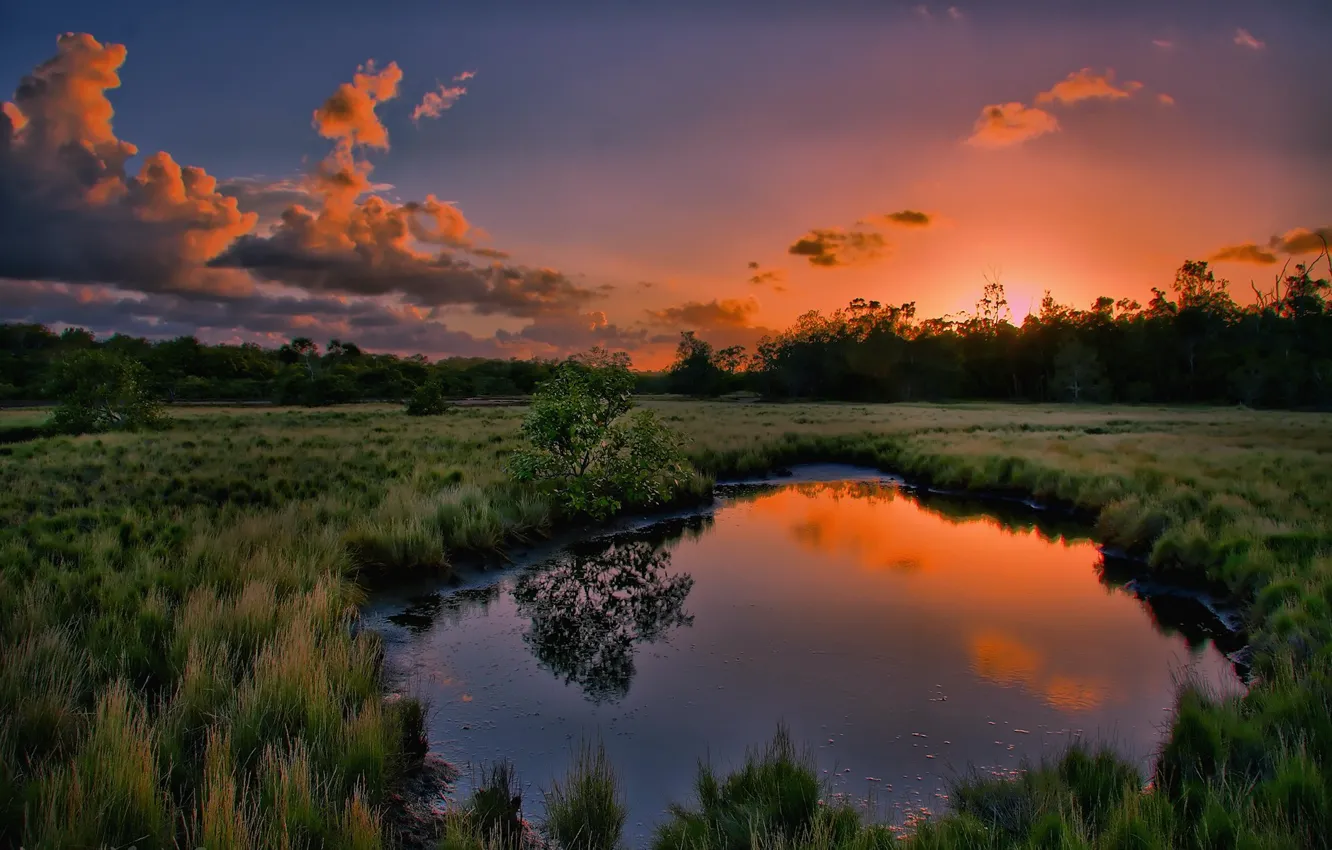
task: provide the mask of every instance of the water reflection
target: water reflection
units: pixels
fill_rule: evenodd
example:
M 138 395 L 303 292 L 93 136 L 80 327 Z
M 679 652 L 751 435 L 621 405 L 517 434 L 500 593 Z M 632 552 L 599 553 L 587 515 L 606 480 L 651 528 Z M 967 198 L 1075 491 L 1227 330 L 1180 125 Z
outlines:
M 1182 593 L 1143 593 L 1141 566 L 1102 558 L 1082 525 L 1058 511 L 1034 511 L 1019 504 L 987 503 L 936 494 L 906 491 L 885 482 L 798 483 L 775 491 L 743 493 L 740 499 L 767 530 L 782 529 L 787 543 L 821 562 L 850 562 L 883 579 L 849 579 L 857 594 L 893 593 L 889 606 L 901 617 L 930 618 L 953 632 L 938 636 L 921 652 L 941 660 L 948 646 L 961 644 L 968 668 L 982 683 L 1024 691 L 1063 714 L 1086 714 L 1137 689 L 1141 676 L 1127 659 L 1152 633 L 1136 627 L 1142 616 L 1107 597 L 1125 590 L 1138 598 L 1159 634 L 1183 636 L 1190 654 L 1198 654 L 1210 644 L 1237 641 L 1196 598 Z M 780 556 L 770 536 L 753 543 L 775 558 Z M 861 604 L 848 599 L 846 611 Z
M 1110 683 L 1103 678 L 1051 673 L 1046 656 L 1035 648 L 1008 634 L 995 630 L 982 630 L 972 635 L 970 641 L 970 667 L 978 677 L 1004 687 L 1021 687 L 1041 697 L 1049 706 L 1065 712 L 1087 711 L 1099 707 L 1111 692 Z
M 523 574 L 512 590 L 519 614 L 531 620 L 523 639 L 541 664 L 567 683 L 576 683 L 593 702 L 616 701 L 628 693 L 635 670 L 634 646 L 661 639 L 673 628 L 692 625 L 693 619 L 682 607 L 695 582 L 688 573 L 668 573 L 672 553 L 668 546 L 689 531 L 701 531 L 701 517 L 692 522 L 662 529 L 648 537 L 623 536 L 607 542 L 579 545 L 551 563 Z
M 415 634 L 425 633 L 434 625 L 454 625 L 463 617 L 471 613 L 483 612 L 500 597 L 500 585 L 496 583 L 483 586 L 456 589 L 446 594 L 438 592 L 412 597 L 403 611 L 387 618 L 389 622 L 402 627 Z
M 426 597 L 385 612 L 390 665 L 424 684 L 436 712 L 430 730 L 443 756 L 463 764 L 512 757 L 534 789 L 564 774 L 571 740 L 602 739 L 624 780 L 639 845 L 666 805 L 689 796 L 700 755 L 728 768 L 781 721 L 812 747 L 831 792 L 863 797 L 872 784 L 884 817 L 895 818 L 893 806 L 938 806 L 950 778 L 971 767 L 1003 772 L 1060 752 L 1074 734 L 1110 743 L 1145 768 L 1158 747 L 1178 677 L 1193 675 L 1225 693 L 1241 688 L 1222 649 L 1237 639 L 1220 627 L 1205 595 L 1144 581 L 1140 565 L 1105 559 L 1081 527 L 1066 516 L 900 490 L 889 484 L 864 482 L 725 489 L 713 518 L 681 520 L 640 533 L 575 546 L 534 568 L 489 579 L 488 587 Z

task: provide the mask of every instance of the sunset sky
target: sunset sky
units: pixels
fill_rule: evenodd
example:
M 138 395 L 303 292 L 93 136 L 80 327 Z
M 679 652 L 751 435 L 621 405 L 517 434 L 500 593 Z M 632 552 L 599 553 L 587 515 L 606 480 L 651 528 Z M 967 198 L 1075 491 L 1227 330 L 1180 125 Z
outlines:
M 83 325 L 97 332 L 277 344 L 294 335 L 355 340 L 369 350 L 498 356 L 557 355 L 599 344 L 631 351 L 638 366 L 660 366 L 686 327 L 721 345 L 752 342 L 810 309 L 833 310 L 855 297 L 915 303 L 925 317 L 972 308 L 988 271 L 1000 274 L 1017 321 L 1046 291 L 1080 307 L 1099 294 L 1144 299 L 1186 259 L 1213 259 L 1242 301 L 1252 281 L 1269 282 L 1290 255 L 1299 261 L 1332 225 L 1332 4 L 1324 0 L 1005 0 L 723 3 L 330 2 L 177 4 L 161 2 L 28 4 L 6 12 L 0 35 L 0 221 L 0 320 Z

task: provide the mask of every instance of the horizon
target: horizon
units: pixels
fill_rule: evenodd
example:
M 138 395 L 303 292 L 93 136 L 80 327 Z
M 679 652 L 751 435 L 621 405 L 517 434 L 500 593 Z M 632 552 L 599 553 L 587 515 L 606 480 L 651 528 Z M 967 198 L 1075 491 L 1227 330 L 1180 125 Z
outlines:
M 410 3 L 347 27 L 334 24 L 353 7 L 324 3 L 322 17 L 243 4 L 175 16 L 78 4 L 30 11 L 0 37 L 0 71 L 14 87 L 0 122 L 0 209 L 9 225 L 0 240 L 0 320 L 83 327 L 98 333 L 277 346 L 293 337 L 352 339 L 365 350 L 441 357 L 559 357 L 597 345 L 629 352 L 640 370 L 661 369 L 685 329 L 721 346 L 752 344 L 812 309 L 827 313 L 858 297 L 894 304 L 915 301 L 921 316 L 955 315 L 975 305 L 988 274 L 1002 278 L 1015 323 L 1038 308 L 1043 293 L 1082 309 L 1100 295 L 1145 301 L 1187 259 L 1209 260 L 1240 302 L 1284 267 L 1312 260 L 1332 232 L 1332 198 L 1317 189 L 1332 176 L 1332 91 L 1317 82 L 1332 11 L 1319 2 L 1107 3 L 1086 7 L 1031 0 L 1011 3 L 836 3 L 817 11 L 792 4 L 714 11 L 688 3 L 610 13 L 595 2 L 553 11 L 516 4 L 432 6 Z

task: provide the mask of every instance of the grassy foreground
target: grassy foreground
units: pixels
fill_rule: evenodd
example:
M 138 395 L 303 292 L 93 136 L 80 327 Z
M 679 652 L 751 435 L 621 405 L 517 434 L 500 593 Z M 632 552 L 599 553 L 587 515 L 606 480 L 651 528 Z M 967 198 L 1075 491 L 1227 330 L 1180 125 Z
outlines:
M 448 571 L 459 559 L 544 533 L 565 521 L 541 491 L 508 483 L 501 465 L 516 445 L 522 408 L 458 409 L 443 417 L 408 418 L 395 408 L 364 406 L 333 410 L 182 408 L 168 432 L 35 440 L 0 448 L 0 846 L 375 847 L 395 843 L 393 794 L 421 751 L 421 709 L 413 701 L 384 699 L 377 637 L 356 627 L 359 586 L 404 570 Z M 965 782 L 954 795 L 956 814 L 920 828 L 910 842 L 917 847 L 1327 847 L 1332 809 L 1332 416 L 1232 410 L 978 405 L 779 405 L 654 401 L 649 404 L 688 438 L 696 465 L 712 476 L 755 473 L 801 460 L 867 462 L 951 488 L 1024 493 L 1078 507 L 1095 518 L 1101 541 L 1147 557 L 1155 567 L 1208 577 L 1249 600 L 1260 684 L 1246 698 L 1217 703 L 1186 689 L 1154 777 L 1140 777 L 1108 755 L 1079 751 L 1013 782 Z M 787 813 L 786 793 L 805 801 L 799 757 L 779 742 L 738 775 L 700 784 L 699 809 L 682 809 L 660 828 L 659 847 L 878 847 L 892 836 L 821 806 Z M 574 782 L 564 788 L 567 812 L 606 810 L 606 782 Z M 598 789 L 602 804 L 576 799 L 582 786 Z M 759 769 L 776 758 L 781 782 Z

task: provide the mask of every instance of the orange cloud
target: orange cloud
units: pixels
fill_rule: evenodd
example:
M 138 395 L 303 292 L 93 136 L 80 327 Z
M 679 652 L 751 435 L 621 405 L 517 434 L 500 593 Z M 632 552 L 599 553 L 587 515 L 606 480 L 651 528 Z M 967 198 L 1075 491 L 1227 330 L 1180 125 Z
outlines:
M 1272 236 L 1264 248 L 1252 241 L 1224 247 L 1210 256 L 1209 262 L 1235 262 L 1271 265 L 1278 262 L 1278 253 L 1294 256 L 1322 253 L 1327 245 L 1332 244 L 1332 225 L 1314 229 L 1295 228 L 1282 235 Z
M 468 91 L 465 86 L 439 84 L 437 90 L 427 92 L 421 102 L 412 110 L 411 117 L 414 122 L 418 122 L 422 118 L 438 118 L 455 104 Z M 472 79 L 475 75 L 475 71 L 465 71 L 453 77 L 453 82 L 458 83 Z
M 1270 243 L 1271 247 L 1282 252 L 1293 255 L 1317 253 L 1322 252 L 1332 241 L 1332 225 L 1311 230 L 1304 228 L 1296 228 L 1281 236 L 1273 237 Z
M 115 137 L 112 126 L 114 110 L 105 92 L 122 84 L 117 73 L 127 57 L 126 47 L 119 44 L 103 45 L 89 34 L 67 33 L 57 38 L 57 55 L 39 66 L 21 82 L 15 94 L 15 103 L 7 106 L 5 113 L 12 116 L 12 109 L 23 116 L 23 121 L 13 121 L 15 131 L 24 131 L 24 144 L 52 152 L 70 146 L 81 146 L 104 161 L 106 169 L 113 172 L 122 168 L 126 159 L 138 152 L 136 147 Z
M 205 269 L 204 264 L 254 227 L 258 216 L 240 211 L 235 199 L 218 193 L 216 180 L 200 168 L 179 166 L 165 151 L 148 157 L 134 178 L 125 173 L 126 160 L 138 152 L 134 145 L 116 138 L 112 124 L 114 110 L 105 92 L 120 85 L 118 71 L 128 55 L 122 44 L 103 45 L 90 35 L 69 33 L 58 37 L 56 54 L 22 79 L 0 122 L 0 218 L 7 222 L 0 235 L 0 277 L 130 284 L 146 291 L 177 290 L 235 294 L 249 289 L 249 278 Z
M 1250 49 L 1256 50 L 1260 50 L 1266 47 L 1266 43 L 1252 35 L 1246 28 L 1237 28 L 1233 41 L 1237 45 Z
M 740 328 L 749 326 L 751 317 L 759 310 L 759 303 L 753 297 L 746 299 L 717 299 L 707 302 L 692 301 L 658 310 L 647 310 L 650 323 L 670 327 L 689 327 L 703 330 L 721 328 Z
M 0 112 L 8 119 L 10 132 L 16 134 L 22 131 L 27 124 L 28 120 L 21 110 L 13 103 L 7 102 L 0 103 Z
M 553 314 L 561 315 L 560 333 L 582 324 L 580 309 L 598 293 L 578 286 L 558 271 L 500 264 L 476 265 L 445 249 L 474 252 L 468 236 L 473 229 L 461 211 L 429 194 L 424 200 L 397 204 L 371 193 L 371 164 L 357 154 L 360 147 L 388 148 L 388 134 L 376 113 L 377 104 L 396 96 L 402 74 L 395 62 L 378 71 L 369 61 L 315 112 L 314 124 L 322 136 L 336 140 L 334 149 L 316 168 L 308 186 L 318 208 L 296 203 L 286 209 L 270 236 L 249 236 L 235 241 L 213 265 L 245 269 L 260 278 L 314 291 L 348 292 L 363 295 L 399 294 L 425 305 L 469 304 L 479 313 L 501 313 L 530 318 Z M 504 252 L 487 249 L 474 251 L 497 261 Z
M 403 73 L 395 61 L 381 70 L 376 70 L 374 61 L 370 60 L 358 69 L 351 83 L 343 83 L 313 114 L 313 124 L 321 136 L 349 145 L 361 145 L 383 149 L 388 149 L 388 133 L 374 109 L 379 102 L 396 98 Z
M 1041 93 L 1036 97 L 1036 102 L 1044 104 L 1059 103 L 1067 105 L 1090 99 L 1116 100 L 1129 98 L 1142 87 L 1142 83 L 1130 82 L 1121 87 L 1114 82 L 1114 72 L 1109 69 L 1103 74 L 1096 73 L 1090 68 L 1084 68 L 1079 71 L 1072 73 L 1049 90 Z
M 813 229 L 788 247 L 788 254 L 805 257 L 811 265 L 824 268 L 865 264 L 881 258 L 889 247 L 881 233 L 859 230 L 845 230 L 841 228 Z
M 1176 101 L 1174 97 L 1166 93 L 1158 93 L 1157 98 L 1158 102 L 1167 106 L 1172 106 L 1176 104 Z
M 1249 263 L 1261 265 L 1269 265 L 1277 263 L 1277 257 L 1269 251 L 1253 243 L 1245 243 L 1225 247 L 1208 257 L 1209 262 L 1230 262 Z
M 1000 148 L 1013 146 L 1049 133 L 1056 132 L 1061 128 L 1056 118 L 1047 111 L 1034 107 L 1027 107 L 1018 101 L 986 106 L 975 123 L 972 134 L 967 140 L 968 144 L 984 148 Z
M 159 152 L 145 160 L 138 175 L 127 187 L 133 209 L 140 220 L 148 222 L 180 223 L 179 240 L 180 256 L 188 263 L 201 265 L 219 254 L 235 239 L 251 230 L 257 220 L 257 213 L 240 213 L 235 199 L 217 193 L 217 181 L 200 167 L 181 167 L 167 152 Z

